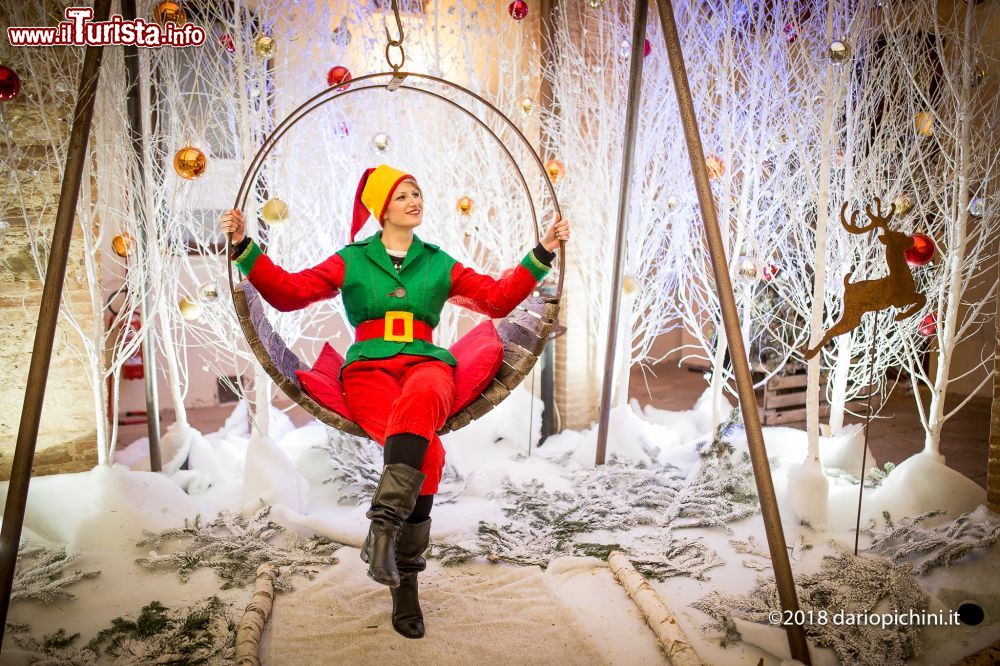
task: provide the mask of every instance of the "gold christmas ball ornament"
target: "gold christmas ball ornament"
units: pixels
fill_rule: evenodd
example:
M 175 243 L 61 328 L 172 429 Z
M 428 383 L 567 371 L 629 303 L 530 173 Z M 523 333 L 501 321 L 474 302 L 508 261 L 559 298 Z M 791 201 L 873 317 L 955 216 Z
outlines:
M 752 281 L 757 279 L 758 275 L 758 268 L 755 262 L 748 258 L 744 257 L 740 259 L 739 270 L 739 275 L 746 281 Z
M 179 302 L 179 309 L 183 318 L 188 321 L 193 321 L 199 318 L 201 314 L 201 308 L 199 304 L 188 296 L 184 296 Z
M 606 0 L 586 0 L 588 5 L 589 6 L 594 9 L 599 9 L 604 5 Z
M 179 3 L 171 1 L 164 1 L 157 4 L 154 10 L 153 14 L 155 22 L 164 27 L 167 22 L 173 22 L 179 27 L 187 22 L 185 12 Z
M 635 278 L 629 274 L 623 277 L 622 286 L 622 293 L 629 296 L 634 295 L 638 290 L 638 284 Z
M 116 235 L 112 240 L 112 248 L 116 255 L 123 258 L 130 254 L 134 246 L 134 238 L 127 234 L 128 233 Z
M 834 64 L 840 64 L 846 61 L 850 56 L 850 47 L 845 41 L 834 41 L 829 45 L 828 56 L 830 61 Z
M 985 67 L 981 64 L 976 64 L 971 84 L 975 87 L 977 87 L 985 81 L 987 77 L 987 71 Z
M 255 38 L 253 47 L 256 54 L 263 59 L 269 59 L 276 53 L 276 40 L 273 38 L 265 35 L 261 35 Z
M 525 117 L 529 116 L 533 110 L 533 99 L 529 96 L 523 96 L 519 101 L 518 105 L 521 112 Z
M 374 135 L 371 140 L 371 145 L 377 152 L 382 153 L 386 152 L 389 149 L 390 141 L 389 137 L 386 133 L 380 132 Z
M 708 155 L 705 160 L 709 179 L 712 180 L 718 180 L 724 173 L 725 169 L 725 165 L 722 159 L 715 155 Z
M 565 175 L 565 166 L 558 160 L 554 158 L 547 161 L 545 165 L 546 172 L 553 184 L 558 183 Z
M 193 180 L 199 177 L 205 172 L 207 165 L 207 160 L 205 154 L 199 149 L 192 146 L 187 146 L 175 152 L 174 163 L 174 168 L 177 174 L 183 178 L 189 180 Z
M 288 205 L 279 198 L 273 198 L 264 203 L 261 209 L 261 217 L 269 224 L 279 224 L 287 221 L 288 213 Z
M 200 300 L 207 303 L 212 303 L 218 301 L 220 294 L 217 284 L 213 282 L 209 282 L 201 285 L 198 291 Z
M 458 200 L 456 205 L 457 209 L 461 214 L 466 216 L 470 215 L 473 205 L 473 201 L 470 197 L 466 196 L 461 196 Z
M 934 117 L 930 112 L 922 111 L 917 113 L 914 120 L 915 124 L 915 129 L 918 134 L 926 137 L 933 136 L 934 132 Z
M 913 207 L 913 200 L 908 194 L 903 194 L 895 198 L 893 202 L 896 210 L 896 214 L 902 216 L 907 214 Z

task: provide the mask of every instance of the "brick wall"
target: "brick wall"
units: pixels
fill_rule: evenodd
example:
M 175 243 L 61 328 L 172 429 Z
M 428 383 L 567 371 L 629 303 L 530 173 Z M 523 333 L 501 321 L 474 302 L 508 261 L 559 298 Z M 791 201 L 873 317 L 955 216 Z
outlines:
M 18 71 L 23 84 L 19 97 L 4 103 L 4 119 L 0 123 L 0 165 L 4 184 L 0 194 L 0 218 L 9 225 L 0 243 L 0 366 L 3 378 L 0 388 L 0 480 L 9 478 L 43 287 L 28 239 L 28 228 L 50 242 L 61 184 L 62 160 L 53 159 L 55 141 L 62 156 L 68 138 L 76 87 L 54 86 L 46 74 L 46 68 L 59 70 L 61 80 L 78 71 L 83 50 L 40 53 L 40 49 L 13 49 L 2 39 L 0 61 Z M 81 339 L 61 316 L 54 345 L 33 469 L 35 475 L 87 470 L 97 462 L 94 400 L 86 369 L 81 360 Z M 88 330 L 93 324 L 87 284 L 84 279 L 82 230 L 76 227 L 62 297 L 73 304 L 79 321 Z M 5 9 L 0 9 L 0 27 L 7 27 L 12 19 Z M 51 12 L 32 25 L 54 25 Z

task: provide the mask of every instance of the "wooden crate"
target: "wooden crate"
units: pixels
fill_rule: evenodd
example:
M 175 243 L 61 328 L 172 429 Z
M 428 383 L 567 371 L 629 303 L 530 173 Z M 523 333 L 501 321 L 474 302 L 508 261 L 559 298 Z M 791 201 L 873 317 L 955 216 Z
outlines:
M 772 377 L 760 393 L 759 408 L 762 424 L 770 426 L 806 422 L 807 373 L 803 373 Z M 821 377 L 820 386 L 820 417 L 829 416 L 830 407 L 825 398 L 826 377 Z

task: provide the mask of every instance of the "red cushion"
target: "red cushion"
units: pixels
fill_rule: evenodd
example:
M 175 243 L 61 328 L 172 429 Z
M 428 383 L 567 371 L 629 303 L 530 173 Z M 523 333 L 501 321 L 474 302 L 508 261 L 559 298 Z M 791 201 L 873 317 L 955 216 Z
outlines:
M 504 347 L 492 321 L 488 320 L 476 326 L 451 346 L 449 350 L 457 360 L 454 376 L 456 389 L 452 416 L 478 398 L 494 377 L 499 369 L 503 359 Z
M 343 357 L 328 344 L 325 343 L 312 369 L 308 371 L 297 370 L 296 374 L 303 389 L 317 402 L 349 420 L 353 421 L 344 396 L 343 386 L 339 378 L 341 366 L 345 363 Z

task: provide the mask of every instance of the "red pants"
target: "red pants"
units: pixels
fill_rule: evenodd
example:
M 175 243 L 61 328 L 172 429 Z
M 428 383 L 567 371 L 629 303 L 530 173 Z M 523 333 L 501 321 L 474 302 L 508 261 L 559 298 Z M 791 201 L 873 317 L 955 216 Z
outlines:
M 401 354 L 385 359 L 355 361 L 343 368 L 342 379 L 347 405 L 355 422 L 383 447 L 387 436 L 405 432 L 418 435 L 428 439 L 428 448 L 420 470 L 427 475 L 420 494 L 436 494 L 441 477 L 446 453 L 436 432 L 444 425 L 452 410 L 455 391 L 453 367 L 439 360 L 423 356 Z

